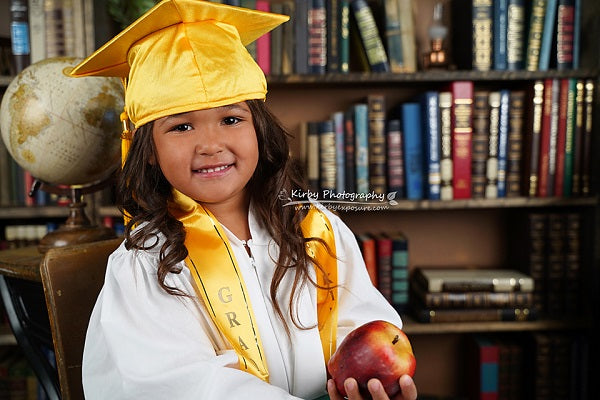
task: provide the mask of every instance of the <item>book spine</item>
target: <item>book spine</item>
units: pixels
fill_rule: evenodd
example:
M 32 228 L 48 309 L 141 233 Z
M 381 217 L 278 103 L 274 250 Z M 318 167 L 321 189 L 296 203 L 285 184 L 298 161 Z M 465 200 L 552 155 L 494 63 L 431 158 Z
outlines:
M 281 26 L 283 31 L 282 34 L 282 50 L 281 71 L 282 75 L 289 75 L 297 71 L 296 68 L 296 51 L 300 51 L 295 43 L 295 39 L 299 29 L 297 20 L 296 6 L 293 0 L 282 2 L 283 10 L 283 14 L 293 16 L 291 20 Z
M 529 197 L 535 197 L 538 191 L 539 181 L 540 146 L 541 138 L 542 124 L 544 112 L 544 82 L 540 80 L 534 83 L 534 90 L 532 102 L 533 110 L 532 116 L 531 133 L 529 140 L 529 148 L 528 183 L 528 193 Z
M 492 38 L 493 44 L 493 65 L 495 70 L 507 70 L 507 50 L 508 44 L 507 45 L 508 34 L 508 0 L 495 0 L 493 3 L 493 34 Z
M 271 75 L 271 65 L 272 61 L 271 56 L 272 32 L 268 32 L 260 37 L 256 41 L 256 59 L 257 63 L 260 67 L 265 75 Z M 269 1 L 265 0 L 256 0 L 255 9 L 261 11 L 270 12 L 271 8 Z
M 284 49 L 283 40 L 284 31 L 283 26 L 279 26 L 271 31 L 270 44 L 270 75 L 275 76 L 279 76 L 283 74 L 283 47 Z M 270 5 L 272 13 L 281 14 L 285 13 L 283 3 L 274 3 Z
M 386 52 L 378 30 L 374 16 L 371 9 L 365 0 L 351 0 L 351 5 L 358 27 L 360 35 L 367 57 L 371 72 L 389 72 L 390 68 Z
M 308 72 L 311 74 L 325 74 L 327 62 L 327 41 L 326 10 L 324 0 L 310 0 L 310 4 L 308 10 L 307 25 L 308 23 Z
M 488 146 L 490 131 L 490 125 L 489 92 L 485 90 L 474 90 L 473 121 L 472 158 L 472 198 L 484 198 L 486 185 L 486 167 L 488 156 Z
M 318 122 L 307 122 L 307 157 L 306 168 L 309 188 L 314 192 L 319 192 L 320 170 L 320 142 Z
M 559 0 L 557 15 L 557 27 L 556 50 L 557 57 L 556 62 L 556 66 L 558 70 L 573 69 L 573 54 L 574 46 L 573 46 L 575 23 L 575 9 L 574 0 Z
M 473 26 L 473 70 L 482 71 L 487 71 L 491 69 L 492 65 L 492 42 L 493 32 L 492 28 L 493 22 L 493 7 L 492 0 L 473 0 L 472 6 L 473 8 L 473 18 L 472 22 Z
M 473 84 L 471 81 L 456 81 L 451 83 L 451 88 L 453 100 L 452 107 L 452 143 L 453 165 L 453 182 L 454 188 L 453 193 L 455 199 L 467 199 L 471 197 L 471 151 L 472 129 Z
M 357 193 L 369 193 L 369 176 L 368 123 L 368 105 L 363 103 L 354 105 L 354 118 L 355 144 L 356 186 Z
M 391 304 L 392 302 L 392 242 L 390 238 L 383 235 L 376 235 L 377 263 L 377 269 L 378 275 L 377 280 L 378 284 L 377 287 L 387 301 Z
M 547 215 L 542 213 L 529 213 L 527 217 L 528 225 L 527 229 L 528 234 L 526 258 L 527 256 L 527 272 L 534 282 L 533 297 L 533 308 L 537 309 L 540 313 L 545 313 L 546 307 L 546 268 L 547 246 Z
M 485 198 L 498 198 L 498 154 L 499 132 L 500 106 L 500 93 L 496 91 L 489 94 L 489 110 L 490 108 L 489 119 L 490 123 L 489 128 L 489 138 L 488 155 L 486 171 L 486 176 L 487 180 L 485 192 Z
M 365 264 L 366 269 L 369 275 L 371 282 L 373 286 L 378 287 L 378 280 L 377 261 L 376 246 L 375 239 L 370 236 L 366 234 L 359 234 L 357 238 L 362 254 Z
M 472 399 L 487 400 L 498 400 L 499 358 L 499 348 L 498 344 L 488 337 L 481 334 L 475 334 L 470 336 L 467 350 L 468 358 L 468 362 L 469 380 L 473 382 L 470 395 Z
M 566 118 L 565 137 L 565 151 L 564 162 L 563 197 L 572 197 L 574 151 L 575 125 L 576 106 L 575 102 L 576 94 L 576 80 L 573 78 L 568 78 L 568 86 Z
M 565 177 L 564 173 L 566 152 L 567 116 L 569 89 L 569 79 L 559 79 L 560 91 L 558 109 L 558 125 L 557 134 L 556 157 L 556 161 L 554 189 L 554 196 L 562 197 L 564 192 L 564 181 Z
M 333 123 L 334 122 L 330 120 L 318 122 L 319 140 L 319 164 L 320 168 L 319 173 L 319 180 L 320 190 L 323 191 L 335 192 L 336 188 L 336 157 L 335 134 Z
M 332 116 L 333 126 L 335 134 L 336 162 L 336 193 L 342 193 L 346 190 L 345 163 L 345 127 L 344 114 L 343 110 L 338 112 L 334 112 Z
M 527 41 L 526 69 L 530 71 L 536 71 L 539 65 L 541 45 L 546 7 L 547 0 L 532 0 L 530 19 Z
M 549 315 L 557 316 L 558 315 L 564 315 L 565 307 L 565 251 L 565 229 L 563 215 L 556 213 L 552 213 L 548 215 L 548 235 L 547 240 L 548 250 L 548 260 L 546 272 L 546 283 L 547 299 L 546 309 Z
M 583 131 L 582 154 L 581 179 L 581 194 L 586 196 L 591 194 L 591 173 L 592 137 L 593 133 L 592 124 L 592 120 L 594 111 L 594 107 L 593 103 L 594 99 L 594 89 L 595 85 L 593 79 L 587 79 L 585 82 L 585 98 L 584 96 L 585 109 Z
M 502 198 L 506 196 L 506 186 L 507 164 L 508 141 L 509 121 L 510 90 L 505 89 L 500 91 L 499 123 L 498 136 L 498 197 Z
M 438 92 L 434 91 L 427 91 L 422 95 L 421 102 L 421 110 L 423 114 L 425 146 L 424 150 L 425 168 L 425 176 L 427 177 L 426 192 L 428 200 L 440 200 L 440 194 L 441 179 L 440 172 L 440 142 L 441 144 L 440 130 L 439 101 Z
M 443 91 L 439 93 L 440 121 L 441 145 L 440 167 L 441 183 L 440 196 L 442 200 L 453 200 L 453 172 L 452 149 L 452 109 L 452 93 L 448 91 Z
M 404 166 L 403 145 L 401 125 L 401 121 L 398 119 L 389 119 L 387 126 L 387 160 L 388 182 L 388 193 L 396 192 L 396 198 L 405 198 Z
M 13 73 L 17 74 L 30 65 L 31 59 L 30 34 L 28 8 L 27 0 L 11 0 L 10 5 L 10 26 L 11 48 L 15 72 Z
M 585 111 L 584 107 L 585 105 L 584 101 L 585 95 L 585 85 L 583 79 L 578 79 L 576 82 L 576 109 L 574 133 L 573 179 L 572 182 L 572 193 L 575 197 L 581 195 L 581 166 L 583 142 L 584 118 Z
M 309 2 L 306 0 L 295 0 L 294 5 L 294 26 L 295 30 L 294 35 L 294 72 L 297 74 L 308 74 L 308 22 Z
M 523 149 L 523 135 L 524 117 L 525 91 L 519 90 L 514 90 L 510 93 L 508 146 L 507 159 L 507 197 L 517 197 L 521 195 L 521 168 Z
M 581 240 L 581 233 L 582 227 L 581 214 L 574 212 L 570 212 L 565 215 L 565 310 L 568 315 L 577 315 L 581 313 L 581 298 L 580 294 L 582 289 L 582 262 L 581 251 L 582 247 Z
M 46 42 L 45 29 L 44 0 L 29 0 L 29 24 L 30 28 L 29 30 L 31 42 L 31 64 L 40 61 L 46 57 Z
M 339 4 L 339 0 L 326 0 L 326 56 L 326 71 L 329 73 L 338 73 L 340 68 L 339 65 L 339 52 L 340 48 L 339 43 L 339 37 L 338 33 L 340 29 L 341 19 L 339 13 L 340 9 Z
M 394 73 L 400 73 L 404 71 L 402 40 L 400 26 L 398 4 L 398 0 L 385 0 L 385 19 L 386 23 L 385 28 L 385 35 L 387 47 L 387 51 L 390 67 L 390 71 Z
M 387 189 L 386 174 L 386 159 L 385 124 L 386 120 L 385 113 L 385 99 L 384 95 L 376 94 L 369 94 L 367 97 L 368 111 L 368 148 L 369 154 L 368 158 L 369 170 L 369 190 L 378 194 L 385 194 Z
M 520 70 L 524 68 L 525 30 L 525 11 L 524 0 L 509 0 L 508 5 L 507 36 L 507 70 Z
M 550 124 L 550 138 L 548 160 L 548 174 L 546 196 L 553 196 L 556 171 L 557 150 L 558 138 L 559 103 L 560 99 L 560 80 L 553 78 L 552 87 L 551 113 Z
M 392 237 L 392 296 L 391 303 L 398 312 L 403 312 L 407 311 L 409 302 L 409 268 L 408 239 L 402 234 L 398 234 Z
M 421 117 L 420 104 L 408 102 L 402 104 L 401 108 L 402 114 L 402 128 L 404 135 L 404 149 L 405 161 L 406 183 L 406 190 L 407 198 L 411 200 L 418 200 L 423 198 L 423 151 L 421 127 Z
M 398 2 L 399 21 L 401 33 L 403 60 L 405 71 L 403 72 L 417 72 L 417 54 L 416 39 L 415 24 L 414 20 L 415 16 L 414 5 L 412 0 L 397 0 Z
M 557 7 L 557 0 L 546 0 L 546 4 L 540 49 L 538 64 L 538 70 L 545 71 L 549 69 L 552 46 L 554 36 Z
M 340 9 L 339 13 L 341 19 L 339 33 L 339 73 L 349 73 L 350 53 L 350 8 L 348 0 L 339 0 L 339 5 Z
M 580 54 L 581 32 L 581 4 L 582 0 L 574 0 L 574 4 L 573 39 L 573 53 L 572 68 L 577 70 L 580 66 Z
M 544 82 L 544 89 L 543 112 L 540 141 L 539 156 L 538 179 L 538 184 L 537 197 L 546 197 L 548 188 L 549 162 L 549 157 L 551 134 L 552 105 L 553 89 L 553 79 L 546 79 Z
M 345 136 L 344 145 L 345 156 L 344 160 L 345 170 L 345 182 L 346 190 L 350 193 L 356 193 L 356 183 L 355 142 L 354 119 L 354 115 L 353 108 L 349 108 L 344 114 L 344 132 Z
M 532 306 L 533 294 L 530 292 L 440 292 L 436 293 L 430 292 L 426 292 L 421 294 L 424 305 L 428 308 L 528 308 Z

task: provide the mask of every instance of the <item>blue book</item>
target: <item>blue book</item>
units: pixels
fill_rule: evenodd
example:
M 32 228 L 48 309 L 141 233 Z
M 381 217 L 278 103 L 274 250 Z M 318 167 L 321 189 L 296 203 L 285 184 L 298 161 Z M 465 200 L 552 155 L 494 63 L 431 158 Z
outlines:
M 356 193 L 369 193 L 369 174 L 368 151 L 368 106 L 364 103 L 359 103 L 354 105 L 354 120 L 355 142 L 356 189 Z
M 512 33 L 509 36 L 507 32 L 507 68 L 509 70 L 523 70 L 525 63 L 526 31 L 525 22 L 526 16 L 524 0 L 508 0 L 507 23 L 507 31 Z
M 408 310 L 409 302 L 409 266 L 408 239 L 403 233 L 399 232 L 391 235 L 392 243 L 391 272 L 392 285 L 391 289 L 391 303 L 398 312 L 405 312 Z
M 424 195 L 423 184 L 423 146 L 421 122 L 421 107 L 419 103 L 413 102 L 401 104 L 401 109 L 404 138 L 405 172 L 406 176 L 405 180 L 407 199 L 412 200 L 418 200 L 423 199 Z
M 556 27 L 557 0 L 547 0 L 546 11 L 544 19 L 539 59 L 538 70 L 545 71 L 549 69 L 550 59 L 554 34 Z
M 507 181 L 506 183 L 507 165 L 508 141 L 509 119 L 510 89 L 500 90 L 499 126 L 498 129 L 498 167 L 497 190 L 497 198 L 506 197 Z
M 494 0 L 493 21 L 493 68 L 496 70 L 507 70 L 507 44 L 508 34 L 507 36 L 508 28 L 508 0 Z
M 426 178 L 425 191 L 427 198 L 431 200 L 440 200 L 441 179 L 440 168 L 440 152 L 441 142 L 440 119 L 439 96 L 438 92 L 434 91 L 427 91 L 421 95 L 420 99 L 422 116 L 424 140 L 424 154 L 423 154 L 425 169 L 424 173 Z
M 336 155 L 336 192 L 340 193 L 344 192 L 346 187 L 345 180 L 345 131 L 344 127 L 345 121 L 343 111 L 333 112 L 332 118 L 334 126 Z

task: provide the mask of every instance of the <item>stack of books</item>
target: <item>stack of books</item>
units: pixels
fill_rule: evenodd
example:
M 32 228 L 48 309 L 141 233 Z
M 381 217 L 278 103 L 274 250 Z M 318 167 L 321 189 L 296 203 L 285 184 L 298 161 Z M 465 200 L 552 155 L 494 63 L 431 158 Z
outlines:
M 533 301 L 534 280 L 529 276 L 519 271 L 507 269 L 442 268 L 424 267 L 417 267 L 411 276 L 409 286 L 411 290 L 410 300 L 413 313 L 417 321 L 426 323 L 492 321 L 527 321 L 535 319 L 537 314 L 536 309 L 532 307 Z

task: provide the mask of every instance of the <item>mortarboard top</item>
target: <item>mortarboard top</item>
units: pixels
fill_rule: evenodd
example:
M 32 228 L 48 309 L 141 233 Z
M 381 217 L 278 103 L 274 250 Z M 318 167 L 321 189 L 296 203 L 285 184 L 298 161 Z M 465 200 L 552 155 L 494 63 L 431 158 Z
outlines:
M 163 0 L 83 61 L 71 72 L 71 76 L 114 76 L 126 78 L 125 107 L 129 118 L 136 127 L 164 116 L 201 109 L 216 107 L 251 99 L 264 99 L 266 94 L 265 75 L 244 47 L 290 18 L 287 16 L 225 5 L 202 0 Z

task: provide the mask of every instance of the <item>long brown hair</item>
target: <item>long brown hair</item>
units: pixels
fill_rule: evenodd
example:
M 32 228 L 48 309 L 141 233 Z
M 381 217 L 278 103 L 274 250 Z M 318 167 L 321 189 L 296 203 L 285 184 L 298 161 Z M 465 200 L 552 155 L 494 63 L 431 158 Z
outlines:
M 317 261 L 308 256 L 305 251 L 306 241 L 319 239 L 303 238 L 300 223 L 306 214 L 306 210 L 297 210 L 293 207 L 282 207 L 279 193 L 292 193 L 294 189 L 305 190 L 306 186 L 300 166 L 290 157 L 289 134 L 261 100 L 248 100 L 247 104 L 251 110 L 259 148 L 259 159 L 257 167 L 248 184 L 249 191 L 257 217 L 279 247 L 280 251 L 270 288 L 270 296 L 276 312 L 288 329 L 282 310 L 277 300 L 278 287 L 286 274 L 293 273 L 294 279 L 289 301 L 289 317 L 296 327 L 303 329 L 295 311 L 295 299 L 300 288 L 308 282 L 315 283 L 311 278 L 308 270 L 311 261 L 319 267 Z M 158 282 L 163 289 L 173 295 L 181 294 L 176 289 L 165 284 L 165 277 L 170 273 L 180 273 L 181 269 L 177 264 L 188 256 L 188 252 L 184 244 L 185 234 L 182 223 L 168 212 L 167 204 L 171 197 L 171 186 L 156 163 L 151 162 L 155 154 L 154 142 L 152 138 L 152 122 L 139 128 L 135 134 L 118 185 L 118 199 L 122 212 L 131 217 L 126 227 L 125 244 L 128 249 L 142 249 L 157 246 L 156 233 L 160 232 L 166 237 L 159 251 Z M 143 222 L 139 228 L 132 232 L 132 227 Z

